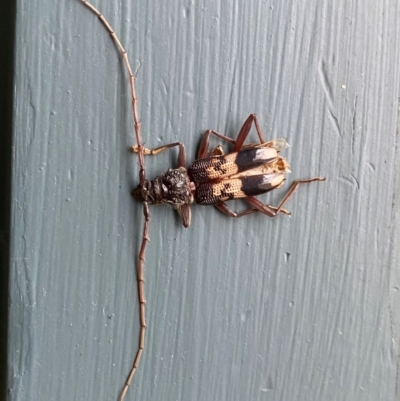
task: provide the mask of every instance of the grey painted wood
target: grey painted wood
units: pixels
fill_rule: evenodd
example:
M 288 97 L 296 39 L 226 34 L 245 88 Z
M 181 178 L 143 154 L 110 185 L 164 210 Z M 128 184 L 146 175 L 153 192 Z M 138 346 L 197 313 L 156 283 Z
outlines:
M 146 255 L 147 345 L 127 400 L 290 400 L 399 400 L 399 173 L 397 142 L 399 82 L 399 5 L 397 0 L 362 3 L 348 0 L 299 2 L 245 1 L 99 1 L 95 3 L 112 24 L 128 51 L 136 76 L 143 135 L 148 147 L 179 140 L 185 143 L 189 160 L 194 157 L 202 132 L 211 127 L 234 138 L 248 114 L 257 113 L 267 138 L 285 137 L 292 146 L 286 153 L 293 169 L 289 180 L 323 174 L 328 181 L 301 188 L 288 206 L 293 216 L 270 219 L 254 215 L 235 221 L 210 208 L 194 206 L 192 227 L 184 230 L 174 212 L 164 207 L 152 207 L 151 241 Z M 17 28 L 15 89 L 8 383 L 10 400 L 116 400 L 129 369 L 138 341 L 138 308 L 134 266 L 143 222 L 140 205 L 133 202 L 129 192 L 137 182 L 138 164 L 127 148 L 134 143 L 128 86 L 121 58 L 100 22 L 78 0 L 57 1 L 17 1 Z M 147 160 L 149 176 L 160 173 L 173 163 L 177 153 L 171 152 Z M 284 194 L 283 188 L 262 199 L 276 205 Z

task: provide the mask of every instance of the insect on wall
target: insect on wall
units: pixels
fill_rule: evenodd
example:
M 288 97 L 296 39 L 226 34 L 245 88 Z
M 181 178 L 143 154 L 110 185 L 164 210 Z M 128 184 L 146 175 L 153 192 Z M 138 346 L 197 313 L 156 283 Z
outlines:
M 85 0 L 81 0 L 100 20 L 111 36 L 119 50 L 128 73 L 136 144 L 131 149 L 139 160 L 138 185 L 132 191 L 132 197 L 141 203 L 144 219 L 141 233 L 142 237 L 137 260 L 137 281 L 140 316 L 140 328 L 137 351 L 130 371 L 120 394 L 119 401 L 123 400 L 139 365 L 145 347 L 146 321 L 146 304 L 144 282 L 144 264 L 146 247 L 149 240 L 150 210 L 149 205 L 162 204 L 170 206 L 177 211 L 184 227 L 189 227 L 191 222 L 191 204 L 211 205 L 227 216 L 237 218 L 256 213 L 271 217 L 281 214 L 290 215 L 284 207 L 300 185 L 317 181 L 324 181 L 326 178 L 318 177 L 294 181 L 278 206 L 270 206 L 256 197 L 282 186 L 290 169 L 289 163 L 281 153 L 289 146 L 284 139 L 265 140 L 256 115 L 252 114 L 247 117 L 235 140 L 211 129 L 206 131 L 201 140 L 196 160 L 188 165 L 184 143 L 176 142 L 152 149 L 144 147 L 137 107 L 138 101 L 135 88 L 135 79 L 125 50 L 109 23 L 95 7 Z M 179 149 L 176 165 L 170 168 L 164 173 L 152 179 L 148 179 L 146 172 L 146 160 L 163 152 L 175 148 Z M 221 146 L 210 149 L 209 142 L 212 135 L 232 146 L 232 151 L 225 154 Z M 248 208 L 240 212 L 235 212 L 228 203 L 242 198 L 248 204 Z M 246 143 L 247 136 L 254 124 L 258 137 L 258 143 Z M 147 137 L 145 143 L 151 143 L 151 138 Z

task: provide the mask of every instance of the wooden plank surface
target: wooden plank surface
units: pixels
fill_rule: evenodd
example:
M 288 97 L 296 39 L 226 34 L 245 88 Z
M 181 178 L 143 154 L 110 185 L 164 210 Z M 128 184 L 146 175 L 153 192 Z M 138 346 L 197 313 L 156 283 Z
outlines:
M 189 160 L 194 159 L 202 132 L 211 127 L 234 138 L 248 114 L 257 113 L 266 138 L 285 137 L 292 146 L 285 153 L 293 169 L 288 181 L 318 175 L 327 176 L 327 182 L 302 187 L 288 206 L 293 216 L 270 219 L 255 214 L 235 221 L 210 207 L 193 206 L 192 227 L 183 229 L 175 212 L 165 207 L 153 207 L 145 270 L 148 332 L 143 359 L 125 400 L 231 400 L 363 400 L 400 400 L 399 377 L 399 162 L 397 146 L 399 82 L 399 3 L 395 0 L 361 2 L 344 0 L 299 2 L 251 1 L 98 1 L 94 4 L 105 14 L 127 50 L 136 76 L 143 137 L 148 148 L 175 141 L 185 142 Z M 139 329 L 135 266 L 143 220 L 140 205 L 131 200 L 130 191 L 138 182 L 138 159 L 127 150 L 134 142 L 127 76 L 121 58 L 102 24 L 78 1 L 17 1 L 13 153 L 8 386 L 9 400 L 116 400 L 133 360 Z M 146 160 L 150 177 L 162 172 L 176 161 L 175 151 Z M 286 191 L 281 189 L 261 199 L 276 205 Z

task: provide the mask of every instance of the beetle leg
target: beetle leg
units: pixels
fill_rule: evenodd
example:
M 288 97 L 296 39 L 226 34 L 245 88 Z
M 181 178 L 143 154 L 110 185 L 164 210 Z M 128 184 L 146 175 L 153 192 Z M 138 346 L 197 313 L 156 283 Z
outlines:
M 238 136 L 236 140 L 234 140 L 213 130 L 207 130 L 204 134 L 201 141 L 199 148 L 198 155 L 198 160 L 215 154 L 212 151 L 210 155 L 208 151 L 209 147 L 209 139 L 211 134 L 212 134 L 225 141 L 233 145 L 234 145 L 234 152 L 239 151 L 243 146 L 245 140 L 250 132 L 251 126 L 254 123 L 259 139 L 261 144 L 267 143 L 264 138 L 261 128 L 256 115 L 251 113 L 244 123 L 239 132 Z M 246 146 L 255 146 L 252 143 Z
M 143 148 L 143 154 L 146 155 L 157 155 L 165 151 L 166 150 L 176 146 L 179 146 L 179 152 L 177 161 L 178 167 L 186 167 L 186 155 L 184 143 L 176 142 L 170 144 L 164 145 L 154 149 L 151 149 Z M 130 148 L 132 152 L 137 153 L 139 152 L 139 147 L 138 145 L 134 145 Z
M 263 204 L 255 198 L 251 197 L 251 198 L 256 200 L 260 204 L 256 207 L 252 208 L 239 213 L 234 212 L 227 206 L 225 202 L 220 202 L 214 205 L 218 210 L 230 217 L 238 218 L 252 213 L 261 212 L 265 214 L 270 217 L 274 217 L 277 213 L 277 208 L 272 206 Z M 290 216 L 290 212 L 284 209 L 281 209 L 280 212 Z
M 218 209 L 220 211 L 230 217 L 238 218 L 239 217 L 257 212 L 258 212 L 258 210 L 253 208 L 254 209 L 249 209 L 244 211 L 240 213 L 233 212 L 226 204 L 225 202 L 220 202 L 214 205 L 214 207 Z
M 235 140 L 232 139 L 213 130 L 208 130 L 205 132 L 201 141 L 198 153 L 198 159 L 201 159 L 210 156 L 214 155 L 212 151 L 210 155 L 208 152 L 210 135 L 212 134 L 225 141 L 230 143 L 230 144 L 234 145 L 234 151 L 236 152 L 240 150 L 243 146 L 244 142 L 249 134 L 252 124 L 254 123 L 259 139 L 261 144 L 268 144 L 267 146 L 272 146 L 273 141 L 267 142 L 265 140 L 259 123 L 256 114 L 250 114 L 244 123 L 239 132 L 237 139 Z M 248 144 L 247 146 L 253 146 L 256 144 Z
M 236 213 L 231 210 L 224 202 L 220 202 L 214 205 L 217 209 L 230 217 L 234 217 L 236 218 L 240 217 L 257 212 L 260 212 L 270 217 L 274 217 L 280 213 L 283 213 L 290 216 L 290 212 L 284 209 L 285 205 L 292 196 L 300 184 L 310 183 L 316 181 L 325 181 L 325 178 L 319 177 L 315 177 L 310 179 L 300 180 L 296 180 L 292 185 L 279 205 L 280 206 L 275 207 L 267 204 L 263 204 L 260 200 L 252 196 L 249 196 L 244 199 L 253 207 L 240 213 Z
M 250 196 L 246 198 L 246 201 L 255 208 L 271 217 L 275 217 L 278 214 L 284 210 L 283 208 L 288 201 L 293 195 L 296 190 L 300 184 L 310 183 L 316 181 L 325 181 L 325 178 L 319 177 L 309 178 L 311 179 L 298 180 L 294 181 L 292 185 L 281 202 L 278 207 L 272 207 L 268 205 L 265 205 L 256 198 Z M 272 208 L 272 215 L 271 213 Z
M 245 199 L 250 205 L 254 207 L 254 209 L 268 216 L 269 217 L 274 217 L 280 213 L 283 213 L 287 215 L 290 215 L 291 213 L 281 207 L 275 207 L 267 204 L 263 204 L 260 200 L 252 196 L 250 196 Z
M 198 159 L 201 159 L 209 156 L 209 139 L 211 134 L 212 134 L 225 141 L 231 143 L 229 144 L 235 145 L 235 140 L 232 139 L 221 134 L 216 131 L 212 130 L 207 130 L 203 135 L 202 139 L 200 143 L 198 154 Z M 213 152 L 211 152 L 211 155 L 213 155 Z
M 243 144 L 249 133 L 251 128 L 252 123 L 254 123 L 261 144 L 266 143 L 257 118 L 256 114 L 250 114 L 249 116 L 244 123 L 237 137 L 234 149 L 235 152 L 240 150 L 242 148 Z

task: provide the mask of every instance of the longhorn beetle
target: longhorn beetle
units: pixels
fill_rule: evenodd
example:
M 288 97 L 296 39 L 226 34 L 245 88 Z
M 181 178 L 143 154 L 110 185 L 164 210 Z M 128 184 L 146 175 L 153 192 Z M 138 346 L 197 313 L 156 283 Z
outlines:
M 168 204 L 178 211 L 184 227 L 189 227 L 191 220 L 191 203 L 195 202 L 202 205 L 214 205 L 218 210 L 231 217 L 241 217 L 258 211 L 269 217 L 274 217 L 280 213 L 291 214 L 283 208 L 300 184 L 326 180 L 320 177 L 294 181 L 278 207 L 262 203 L 256 196 L 280 187 L 284 183 L 286 173 L 290 172 L 288 163 L 285 158 L 279 155 L 280 150 L 289 146 L 284 139 L 265 141 L 259 123 L 255 114 L 251 114 L 244 123 L 235 141 L 213 130 L 207 130 L 201 141 L 197 159 L 186 168 L 185 146 L 179 142 L 172 143 L 153 149 L 147 149 L 143 145 L 137 108 L 137 100 L 135 88 L 135 79 L 125 50 L 111 26 L 100 12 L 86 0 L 81 0 L 100 20 L 108 31 L 122 55 L 129 77 L 136 144 L 131 149 L 139 157 L 139 185 L 131 192 L 134 198 L 142 202 L 144 221 L 142 237 L 137 263 L 137 281 L 140 310 L 140 325 L 139 344 L 133 364 L 120 395 L 119 401 L 123 400 L 139 364 L 144 347 L 146 326 L 145 315 L 144 274 L 143 270 L 146 246 L 149 239 L 148 235 L 150 219 L 149 204 Z M 147 180 L 144 155 L 155 155 L 176 146 L 179 148 L 177 166 L 152 180 Z M 233 145 L 233 152 L 225 154 L 220 146 L 209 152 L 209 139 L 211 134 Z M 236 199 L 244 199 L 251 207 L 240 213 L 233 212 L 224 202 Z M 254 122 L 260 143 L 243 145 Z

